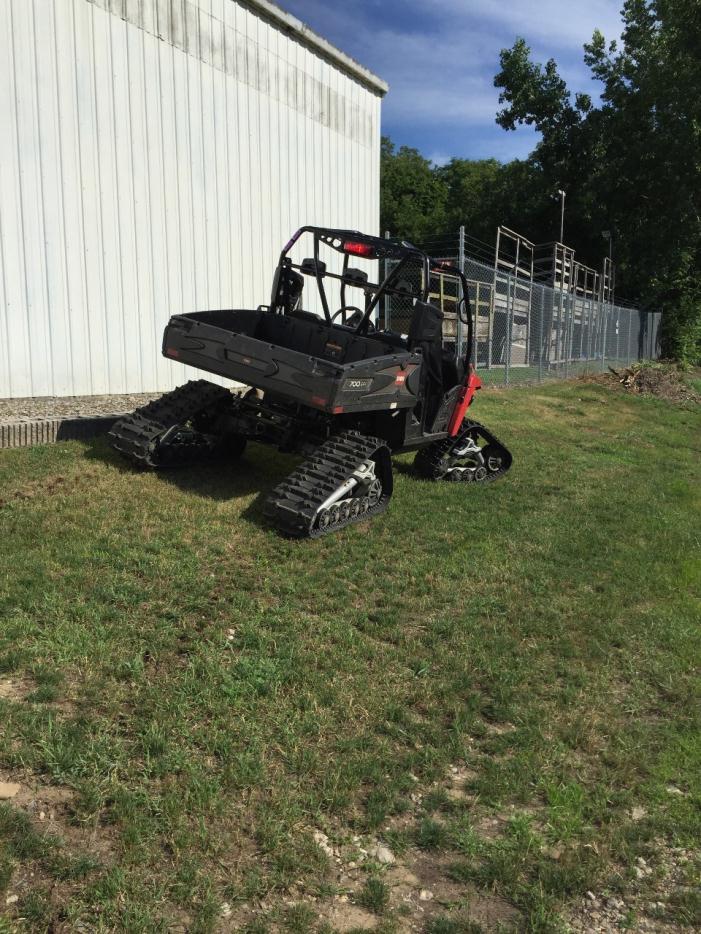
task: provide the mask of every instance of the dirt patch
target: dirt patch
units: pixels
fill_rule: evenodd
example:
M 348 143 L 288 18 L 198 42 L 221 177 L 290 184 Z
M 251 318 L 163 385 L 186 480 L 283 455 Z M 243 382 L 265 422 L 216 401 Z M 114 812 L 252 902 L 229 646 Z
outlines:
M 98 471 L 94 469 L 84 469 L 81 474 L 68 477 L 61 475 L 50 476 L 17 489 L 9 491 L 7 495 L 0 498 L 0 509 L 13 501 L 20 501 L 60 495 L 65 495 L 91 487 L 94 483 Z
M 626 881 L 621 891 L 613 892 L 606 890 L 587 893 L 581 901 L 564 913 L 564 918 L 573 934 L 618 934 L 623 928 L 665 934 L 675 934 L 698 929 L 697 908 L 687 909 L 685 905 L 689 899 L 696 905 L 697 883 L 701 869 L 701 852 L 673 846 L 658 838 L 653 851 L 646 857 L 637 857 L 631 867 L 620 869 Z
M 22 678 L 0 678 L 0 699 L 10 700 L 15 702 L 24 700 L 35 689 L 35 685 L 30 679 Z
M 323 917 L 332 927 L 335 932 L 347 932 L 359 930 L 373 930 L 378 926 L 379 918 L 375 915 L 362 908 L 351 903 L 346 896 L 341 896 L 336 899 L 331 907 L 323 913 Z
M 454 802 L 460 802 L 473 803 L 477 800 L 476 795 L 469 793 L 466 789 L 467 784 L 473 781 L 477 778 L 477 772 L 463 766 L 454 766 L 451 767 L 445 789 L 448 799 Z
M 14 797 L 13 802 L 16 806 L 21 807 L 40 822 L 49 824 L 61 818 L 66 812 L 70 803 L 75 795 L 71 789 L 63 787 L 33 783 L 32 785 L 22 785 L 18 794 Z
M 675 364 L 657 363 L 655 364 L 637 364 L 618 370 L 609 367 L 609 373 L 580 377 L 583 381 L 596 383 L 635 394 L 655 396 L 677 404 L 701 404 L 701 397 L 688 382 L 684 373 Z

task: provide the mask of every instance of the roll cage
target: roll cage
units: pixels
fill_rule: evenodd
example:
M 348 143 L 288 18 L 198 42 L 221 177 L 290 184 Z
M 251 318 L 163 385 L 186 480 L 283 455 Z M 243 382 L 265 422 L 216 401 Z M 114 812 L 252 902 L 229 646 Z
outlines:
M 284 300 L 285 270 L 314 276 L 327 325 L 333 324 L 324 283 L 325 277 L 340 281 L 341 310 L 350 307 L 346 305 L 346 289 L 348 285 L 362 288 L 365 294 L 365 307 L 360 321 L 353 329 L 357 335 L 367 335 L 371 316 L 383 297 L 394 295 L 428 302 L 431 272 L 453 275 L 460 281 L 462 295 L 457 306 L 458 317 L 467 328 L 465 347 L 465 363 L 469 366 L 473 334 L 473 323 L 469 302 L 468 283 L 462 271 L 450 262 L 433 258 L 407 241 L 378 237 L 350 230 L 304 226 L 297 231 L 282 250 L 274 278 L 270 307 L 271 311 L 284 314 L 289 310 Z M 353 257 L 369 260 L 395 260 L 396 264 L 380 282 L 374 283 L 358 275 L 359 270 L 350 270 L 349 260 Z M 306 233 L 313 235 L 313 257 L 295 264 L 288 254 L 297 241 Z M 343 255 L 342 273 L 327 271 L 326 266 L 318 257 L 321 243 Z M 408 280 L 401 280 L 401 274 L 412 261 L 421 265 L 421 288 L 414 287 Z

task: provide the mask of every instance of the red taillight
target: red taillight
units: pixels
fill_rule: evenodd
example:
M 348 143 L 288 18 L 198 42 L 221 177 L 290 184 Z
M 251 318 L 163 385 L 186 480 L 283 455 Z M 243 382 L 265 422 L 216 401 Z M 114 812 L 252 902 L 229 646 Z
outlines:
M 374 255 L 374 249 L 373 245 L 356 242 L 344 242 L 343 247 L 344 252 L 360 256 L 371 257 Z

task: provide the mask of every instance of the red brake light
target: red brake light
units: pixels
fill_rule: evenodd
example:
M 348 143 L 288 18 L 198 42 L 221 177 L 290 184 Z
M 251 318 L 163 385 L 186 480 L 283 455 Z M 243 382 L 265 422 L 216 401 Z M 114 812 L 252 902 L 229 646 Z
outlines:
M 360 256 L 371 257 L 374 255 L 374 250 L 373 245 L 356 242 L 344 242 L 343 247 L 344 252 Z

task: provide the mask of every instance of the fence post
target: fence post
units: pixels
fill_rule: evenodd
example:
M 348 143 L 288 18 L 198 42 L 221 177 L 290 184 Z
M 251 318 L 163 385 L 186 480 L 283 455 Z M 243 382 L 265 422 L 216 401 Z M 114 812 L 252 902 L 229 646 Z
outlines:
M 568 300 L 568 296 L 563 293 L 563 298 L 565 305 L 565 318 L 564 341 L 563 351 L 564 353 L 564 374 L 566 380 L 569 375 L 570 338 L 571 325 L 572 309 L 571 304 Z
M 386 293 L 383 299 L 384 325 L 385 330 L 389 330 L 391 317 L 390 308 L 390 298 Z M 389 270 L 389 260 L 388 258 L 383 261 L 383 278 L 387 277 Z M 390 238 L 390 233 L 387 229 L 384 233 L 385 240 Z
M 458 358 L 462 358 L 463 339 L 462 328 L 462 324 L 459 312 L 459 306 L 460 298 L 464 298 L 466 312 L 469 302 L 469 296 L 464 296 L 463 293 L 462 281 L 460 281 L 458 288 L 458 302 L 456 318 L 456 338 Z M 465 269 L 465 228 L 463 224 L 459 228 L 458 259 L 458 267 L 464 275 Z M 474 348 L 470 348 L 471 355 Z
M 507 316 L 505 342 L 505 385 L 509 385 L 511 358 L 512 336 L 513 310 L 513 302 L 515 294 L 515 287 L 512 287 L 512 278 L 511 274 L 507 274 L 507 307 L 506 305 Z
M 627 341 L 628 351 L 628 358 L 627 363 L 631 362 L 633 358 L 631 347 L 632 316 L 632 312 L 629 308 L 628 312 L 628 337 Z
M 606 344 L 607 335 L 608 315 L 608 307 L 602 304 L 603 321 L 602 342 L 602 372 L 606 371 L 605 370 Z
M 543 344 L 543 321 L 545 309 L 544 308 L 544 293 L 541 289 L 540 296 L 539 329 L 538 352 L 538 379 L 539 383 L 542 382 L 542 371 L 544 347 Z

